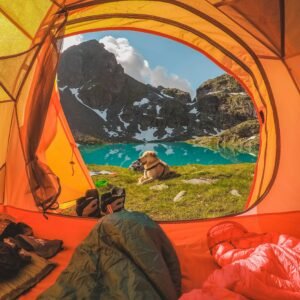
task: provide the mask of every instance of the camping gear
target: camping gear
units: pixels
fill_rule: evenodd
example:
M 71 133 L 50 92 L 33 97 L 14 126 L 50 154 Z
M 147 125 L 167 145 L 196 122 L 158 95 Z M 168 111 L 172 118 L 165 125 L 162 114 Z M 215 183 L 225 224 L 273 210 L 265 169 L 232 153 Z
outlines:
M 86 191 L 85 196 L 78 199 L 77 198 L 76 205 L 76 212 L 78 216 L 99 218 L 100 216 L 99 198 L 99 194 L 97 189 L 90 189 Z
M 33 235 L 33 232 L 31 227 L 26 224 L 21 222 L 17 223 L 16 223 L 10 219 L 6 218 L 0 218 L 0 241 L 8 237 L 13 237 L 17 235 L 17 234 L 32 235 Z
M 104 179 L 100 180 L 97 180 L 95 183 L 95 184 L 97 188 L 106 187 L 108 185 L 108 181 Z
M 100 217 L 99 200 L 94 198 L 90 198 L 82 197 L 76 200 L 76 210 L 77 216 L 89 217 L 93 217 L 97 218 Z
M 160 299 L 177 300 L 181 290 L 181 277 L 179 263 L 175 252 L 170 242 L 160 227 L 145 214 L 136 212 L 123 211 L 105 216 L 98 222 L 89 235 L 76 250 L 69 265 L 63 272 L 54 285 L 37 299 L 62 299 L 66 298 L 77 299 Z
M 224 221 L 213 227 L 208 231 L 207 236 L 207 242 L 209 250 L 212 251 L 214 247 L 218 245 L 224 241 L 225 240 L 231 242 L 233 240 L 245 235 L 248 231 L 240 224 L 236 222 L 230 221 Z
M 142 163 L 141 163 L 139 159 L 135 160 L 137 161 L 132 162 L 128 168 L 138 172 L 142 172 L 144 171 L 144 167 Z
M 126 192 L 124 188 L 116 187 L 114 187 L 111 189 L 112 190 L 101 195 L 100 203 L 101 211 L 104 213 L 108 212 L 107 211 L 107 207 L 112 203 L 118 199 L 120 198 L 124 198 L 123 207 L 124 209 L 125 200 L 126 196 Z M 111 211 L 110 213 L 112 213 Z
M 19 254 L 18 250 L 7 243 L 3 242 L 0 241 L 0 281 L 2 281 L 10 278 L 16 275 L 27 262 L 28 264 L 28 260 L 21 255 Z
M 20 234 L 15 237 L 15 238 L 17 245 L 22 248 L 26 250 L 31 252 L 32 251 L 44 258 L 50 258 L 54 256 L 60 251 L 63 249 L 63 241 L 61 240 L 49 240 L 33 237 L 35 236 L 29 236 Z
M 101 170 L 99 171 L 89 171 L 90 176 L 104 175 L 108 175 L 113 176 L 117 175 L 117 173 L 105 170 Z
M 242 0 L 230 1 L 216 0 L 194 1 L 187 0 L 177 1 L 117 1 L 34 0 L 21 2 L 1 1 L 1 7 L 0 86 L 0 209 L 35 228 L 35 234 L 51 239 L 56 238 L 64 240 L 67 249 L 52 259 L 60 265 L 51 274 L 28 293 L 22 299 L 34 299 L 54 282 L 68 262 L 76 246 L 83 240 L 97 220 L 52 215 L 46 220 L 35 204 L 42 198 L 63 204 L 82 196 L 87 189 L 95 187 L 79 152 L 62 109 L 55 80 L 60 47 L 64 37 L 91 31 L 110 29 L 127 29 L 159 35 L 182 43 L 204 54 L 239 81 L 253 100 L 260 123 L 260 149 L 253 182 L 244 213 L 217 219 L 198 220 L 160 224 L 175 247 L 181 264 L 183 291 L 189 291 L 200 286 L 216 268 L 206 244 L 206 231 L 221 220 L 238 222 L 251 231 L 260 233 L 276 231 L 300 238 L 300 209 L 299 194 L 300 145 L 299 128 L 300 98 L 299 92 L 300 80 L 299 65 L 300 61 L 299 24 L 300 2 L 296 0 Z M 38 174 L 50 172 L 40 166 L 37 161 L 45 163 L 57 177 Z
M 49 261 L 41 257 L 34 253 L 25 253 L 31 258 L 29 263 L 23 266 L 19 271 L 19 272 L 14 274 L 11 278 L 4 280 L 0 280 L 0 299 L 7 300 L 20 299 L 21 295 L 39 282 L 54 269 L 55 263 Z
M 7 237 L 12 237 L 19 233 L 17 227 L 16 223 L 8 219 L 0 219 L 0 241 Z
M 180 300 L 205 299 L 293 299 L 300 299 L 300 279 L 299 275 L 300 265 L 300 239 L 284 234 L 280 234 L 272 232 L 264 233 L 258 233 L 248 232 L 242 225 L 235 222 L 223 222 L 214 226 L 208 233 L 208 244 L 212 246 L 211 250 L 214 259 L 222 268 L 213 272 L 203 284 L 203 288 L 186 294 L 181 297 Z

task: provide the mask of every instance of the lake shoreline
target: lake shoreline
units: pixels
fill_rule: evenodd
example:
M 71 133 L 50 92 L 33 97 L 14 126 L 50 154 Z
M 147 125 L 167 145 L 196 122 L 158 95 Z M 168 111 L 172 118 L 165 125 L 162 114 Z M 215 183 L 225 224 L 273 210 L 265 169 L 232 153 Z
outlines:
M 207 147 L 200 146 L 185 142 L 165 142 L 163 143 L 123 143 L 99 145 L 81 145 L 79 148 L 84 160 L 88 164 L 110 165 L 127 167 L 141 155 L 145 151 L 155 151 L 161 159 L 170 165 L 179 166 L 189 164 L 218 165 L 221 164 L 234 164 L 247 162 L 252 163 L 256 162 L 257 157 L 253 154 L 244 153 L 230 149 L 211 149 Z

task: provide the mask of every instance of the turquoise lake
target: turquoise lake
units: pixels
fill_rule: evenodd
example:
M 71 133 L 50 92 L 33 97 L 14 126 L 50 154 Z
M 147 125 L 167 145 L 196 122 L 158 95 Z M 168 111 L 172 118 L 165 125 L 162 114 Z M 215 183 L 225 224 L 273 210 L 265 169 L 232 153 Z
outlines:
M 80 151 L 86 164 L 111 165 L 125 167 L 127 167 L 141 155 L 144 151 L 151 150 L 155 151 L 162 160 L 172 166 L 177 166 L 189 164 L 201 164 L 206 165 L 223 164 L 251 163 L 256 162 L 257 158 L 254 154 L 235 152 L 228 149 L 224 149 L 221 151 L 213 151 L 207 148 L 195 146 L 194 145 L 182 142 L 174 142 L 172 143 L 157 143 L 135 144 L 114 144 L 91 146 L 79 146 Z

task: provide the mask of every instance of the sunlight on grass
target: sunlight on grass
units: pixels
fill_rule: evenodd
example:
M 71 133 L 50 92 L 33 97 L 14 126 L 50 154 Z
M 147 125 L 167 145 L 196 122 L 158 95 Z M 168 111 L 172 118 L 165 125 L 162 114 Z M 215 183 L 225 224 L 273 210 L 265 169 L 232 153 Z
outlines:
M 255 164 L 247 163 L 242 164 L 205 166 L 203 165 L 190 165 L 171 167 L 179 176 L 171 179 L 158 181 L 158 180 L 146 185 L 136 185 L 137 181 L 141 174 L 128 169 L 114 166 L 88 165 L 89 169 L 94 171 L 105 170 L 111 171 L 117 173 L 117 176 L 105 175 L 93 176 L 94 182 L 105 179 L 109 182 L 109 185 L 98 189 L 100 194 L 109 190 L 112 185 L 123 187 L 126 189 L 126 207 L 128 210 L 141 211 L 146 213 L 156 220 L 186 220 L 216 217 L 234 213 L 242 212 L 249 194 L 253 176 Z M 192 184 L 183 182 L 183 180 L 196 179 L 200 179 L 207 180 L 211 180 L 210 184 L 205 183 L 201 184 Z M 180 201 L 174 203 L 173 198 L 181 191 L 187 192 Z M 165 184 L 169 187 L 160 191 L 149 189 L 152 187 L 161 184 Z M 74 207 L 63 211 L 63 213 L 74 215 L 75 213 Z M 233 190 L 237 191 L 238 195 L 234 195 Z

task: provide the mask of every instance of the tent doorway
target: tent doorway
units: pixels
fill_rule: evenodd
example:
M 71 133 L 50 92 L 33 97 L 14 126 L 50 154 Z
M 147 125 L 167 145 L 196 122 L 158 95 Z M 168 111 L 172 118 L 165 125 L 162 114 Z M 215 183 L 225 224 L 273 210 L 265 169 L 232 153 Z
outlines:
M 66 38 L 58 69 L 58 88 L 63 109 L 76 142 L 91 173 L 100 193 L 104 193 L 113 185 L 125 187 L 128 195 L 126 205 L 129 209 L 146 212 L 157 220 L 176 220 L 206 218 L 238 213 L 244 211 L 251 189 L 259 147 L 259 124 L 252 101 L 240 84 L 234 79 L 200 53 L 184 45 L 162 37 L 134 31 L 101 31 Z M 137 159 L 148 150 L 157 152 L 159 158 L 166 162 L 177 176 L 163 181 L 156 180 L 149 184 L 141 186 L 136 185 L 142 174 L 126 169 Z M 63 214 L 75 214 L 74 200 L 61 205 Z M 179 74 L 171 74 L 174 65 Z M 168 57 L 172 54 L 173 60 Z

